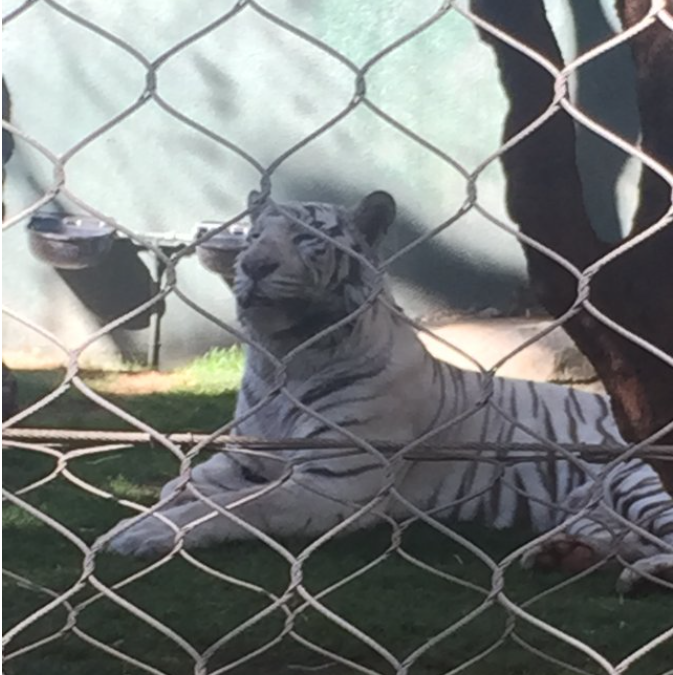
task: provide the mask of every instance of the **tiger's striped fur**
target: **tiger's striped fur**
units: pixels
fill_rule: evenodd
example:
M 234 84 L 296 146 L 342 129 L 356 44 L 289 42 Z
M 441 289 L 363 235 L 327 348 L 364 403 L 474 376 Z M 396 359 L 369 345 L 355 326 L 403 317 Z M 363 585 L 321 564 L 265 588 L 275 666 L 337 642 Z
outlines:
M 287 438 L 344 439 L 343 430 L 358 437 L 407 443 L 437 429 L 432 442 L 491 441 L 504 447 L 499 463 L 455 460 L 441 463 L 396 461 L 393 476 L 385 459 L 369 452 L 325 459 L 320 451 L 304 450 L 282 454 L 294 467 L 285 477 L 286 464 L 263 453 L 221 453 L 195 468 L 191 479 L 197 490 L 221 506 L 240 502 L 234 512 L 254 527 L 272 535 L 318 535 L 340 524 L 381 494 L 380 501 L 353 520 L 349 527 L 365 527 L 380 521 L 383 513 L 397 519 L 410 516 L 409 505 L 438 518 L 479 519 L 501 529 L 525 519 L 539 533 L 554 527 L 586 503 L 593 483 L 589 477 L 600 468 L 560 459 L 551 453 L 540 461 L 505 463 L 507 444 L 535 442 L 534 434 L 558 442 L 621 443 L 606 397 L 551 384 L 494 378 L 491 403 L 482 406 L 484 377 L 433 359 L 395 304 L 377 269 L 377 246 L 394 218 L 394 201 L 384 193 L 373 193 L 354 211 L 330 204 L 292 203 L 281 206 L 253 204 L 253 225 L 246 250 L 239 256 L 235 286 L 239 318 L 253 346 L 247 349 L 245 373 L 237 404 L 238 434 L 276 440 Z M 614 540 L 617 551 L 633 561 L 673 550 L 673 502 L 648 464 L 633 460 L 616 465 L 604 478 L 604 499 L 580 520 L 570 521 L 565 534 L 603 547 Z M 172 547 L 174 533 L 155 518 L 146 518 L 112 539 L 112 548 L 123 553 L 152 553 Z M 175 481 L 164 487 L 162 515 L 183 526 L 212 510 L 187 490 L 175 496 Z M 189 531 L 185 542 L 193 547 L 250 535 L 249 531 L 221 514 Z M 624 531 L 610 509 L 652 535 L 619 538 L 610 530 Z M 268 355 L 285 361 L 283 376 Z M 387 476 L 396 489 L 381 495 Z

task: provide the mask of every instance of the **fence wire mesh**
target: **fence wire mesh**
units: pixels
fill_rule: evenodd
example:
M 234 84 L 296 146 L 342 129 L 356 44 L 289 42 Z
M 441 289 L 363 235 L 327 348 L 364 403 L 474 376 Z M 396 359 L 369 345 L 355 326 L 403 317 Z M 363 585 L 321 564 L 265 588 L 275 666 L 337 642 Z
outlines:
M 32 578 L 30 567 L 4 570 L 6 587 L 22 593 L 4 639 L 7 673 L 49 672 L 59 655 L 66 659 L 73 641 L 86 645 L 97 672 L 196 673 L 312 671 L 378 673 L 593 672 L 609 673 L 664 672 L 673 637 L 670 621 L 671 542 L 604 498 L 612 472 L 637 456 L 670 460 L 671 445 L 651 445 L 673 431 L 673 421 L 638 443 L 625 446 L 558 443 L 520 422 L 495 393 L 494 378 L 507 362 L 583 310 L 660 360 L 661 368 L 673 368 L 673 356 L 604 314 L 591 300 L 591 282 L 599 271 L 671 224 L 673 202 L 662 218 L 583 269 L 490 212 L 479 200 L 479 180 L 486 169 L 534 135 L 553 115 L 564 115 L 647 166 L 673 189 L 671 169 L 587 115 L 570 99 L 569 82 L 578 70 L 657 23 L 673 30 L 673 17 L 665 0 L 655 0 L 634 24 L 560 67 L 547 56 L 478 15 L 468 3 L 446 0 L 409 31 L 359 65 L 325 42 L 274 13 L 272 3 L 238 0 L 217 18 L 152 59 L 81 12 L 54 0 L 28 0 L 4 16 L 5 31 L 22 31 L 21 17 L 43 4 L 133 59 L 144 76 L 144 88 L 136 100 L 62 153 L 51 151 L 16 120 L 2 123 L 17 144 L 25 143 L 51 163 L 53 179 L 38 200 L 5 218 L 3 229 L 18 227 L 59 195 L 155 256 L 164 271 L 153 297 L 93 332 L 80 344 L 69 344 L 10 305 L 4 314 L 62 350 L 66 377 L 50 392 L 4 423 L 4 448 L 35 460 L 38 469 L 16 476 L 11 461 L 4 470 L 12 489 L 3 489 L 3 500 L 28 522 L 38 524 L 74 562 L 75 579 L 54 568 L 52 578 Z M 132 229 L 69 189 L 67 163 L 124 121 L 148 106 L 157 106 L 173 118 L 239 158 L 258 173 L 262 200 L 273 201 L 273 177 L 284 164 L 357 110 L 363 108 L 457 171 L 464 178 L 464 201 L 457 211 L 376 266 L 361 254 L 333 240 L 350 257 L 377 274 L 377 286 L 359 309 L 278 357 L 239 328 L 206 311 L 179 286 L 178 269 L 198 245 L 251 215 L 247 207 L 219 226 L 167 252 L 153 236 Z M 305 402 L 287 387 L 288 363 L 377 303 L 385 305 L 401 321 L 424 333 L 429 329 L 403 314 L 383 293 L 383 275 L 394 261 L 464 218 L 472 211 L 575 276 L 578 292 L 572 308 L 488 369 L 477 363 L 481 375 L 476 405 L 440 426 L 453 429 L 483 407 L 527 430 L 530 444 L 475 437 L 474 442 L 433 443 L 441 429 L 438 425 L 407 443 L 385 438 L 361 438 Z M 343 108 L 267 164 L 172 105 L 162 95 L 158 74 L 167 62 L 244 13 L 256 13 L 273 31 L 288 32 L 352 72 L 352 98 Z M 171 295 L 269 360 L 277 383 L 244 414 L 207 434 L 166 432 L 117 405 L 82 378 L 80 359 L 84 351 L 111 331 L 166 300 Z M 426 30 L 456 14 L 549 72 L 555 95 L 546 109 L 475 167 L 466 166 L 384 110 L 368 95 L 367 76 L 377 64 L 405 45 L 422 41 Z M 451 462 L 466 461 L 495 468 L 482 493 L 506 478 L 507 467 L 551 455 L 576 465 L 582 456 L 596 461 L 590 498 L 557 527 L 513 541 L 502 555 L 490 550 L 487 539 L 435 516 L 450 505 L 421 509 L 400 493 L 394 479 L 402 462 L 434 461 L 437 471 L 451 471 Z M 269 494 L 294 484 L 316 457 L 365 457 L 383 467 L 378 490 L 353 504 L 349 515 L 306 544 L 297 545 L 240 514 Z M 619 541 L 630 536 L 658 547 L 661 565 L 643 569 L 622 558 L 631 580 L 642 575 L 659 585 L 661 613 L 632 600 L 645 637 L 626 651 L 616 648 L 631 624 L 615 622 L 613 639 L 594 641 L 592 621 L 612 621 L 597 610 L 589 610 L 588 585 L 573 596 L 573 588 L 593 573 L 602 576 L 605 559 L 619 555 Z M 91 500 L 108 501 L 135 519 L 152 514 L 170 529 L 170 546 L 157 560 L 140 564 L 110 556 L 103 550 L 110 541 L 106 524 L 91 522 L 77 530 L 68 524 L 68 508 L 87 508 L 88 500 L 52 506 L 44 493 L 64 481 Z M 598 499 L 613 523 L 625 527 L 600 558 L 574 576 L 553 579 L 543 587 L 518 571 L 519 561 L 533 557 L 590 513 Z M 116 456 L 146 476 L 136 452 L 172 457 L 180 466 L 171 488 L 149 507 L 142 490 L 110 490 L 91 480 L 78 461 L 104 462 Z M 224 504 L 194 479 L 196 467 L 214 448 L 234 457 L 261 456 L 278 467 L 272 479 Z M 336 440 L 242 438 L 232 430 L 262 411 L 276 394 L 283 396 L 299 411 L 340 434 Z M 33 414 L 48 408 L 73 389 L 135 430 L 122 432 L 25 428 Z M 265 548 L 261 574 L 226 564 L 226 547 L 202 554 L 188 548 L 190 532 L 219 518 Z M 368 540 L 336 536 L 371 519 L 373 512 L 386 529 L 378 551 L 367 561 L 351 554 Z M 411 646 L 404 638 L 412 605 L 431 605 L 439 597 L 445 617 L 422 628 L 424 637 Z M 175 523 L 163 513 L 167 504 L 181 495 L 202 506 L 188 523 Z M 376 583 L 371 576 L 396 559 L 411 581 L 404 596 L 385 586 L 401 582 L 397 575 Z M 392 495 L 409 510 L 401 521 L 377 508 Z M 285 663 L 275 650 L 288 641 L 305 650 Z M 205 622 L 209 629 L 192 638 L 191 624 Z M 288 220 L 303 224 L 293 211 L 275 205 Z M 562 507 L 538 495 L 525 495 L 556 510 Z M 232 546 L 233 558 L 258 555 Z M 342 567 L 330 562 L 325 551 L 346 561 Z M 508 487 L 522 495 L 526 488 L 512 481 Z M 431 538 L 413 533 L 421 523 Z M 24 550 L 27 561 L 44 553 Z M 71 662 L 57 672 L 76 672 Z M 356 595 L 340 596 L 350 585 Z M 506 652 L 517 647 L 518 660 Z M 446 566 L 444 556 L 459 564 Z M 324 637 L 331 629 L 339 638 Z M 180 575 L 166 573 L 173 565 Z

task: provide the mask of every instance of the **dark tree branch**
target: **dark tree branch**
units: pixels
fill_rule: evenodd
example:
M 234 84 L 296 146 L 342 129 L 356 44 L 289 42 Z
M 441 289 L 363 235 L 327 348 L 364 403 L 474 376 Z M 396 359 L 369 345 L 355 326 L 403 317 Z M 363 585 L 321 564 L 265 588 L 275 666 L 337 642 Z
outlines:
M 576 161 L 574 121 L 561 110 L 536 131 L 506 153 L 502 159 L 507 179 L 507 203 L 510 215 L 524 233 L 557 252 L 582 270 L 610 251 L 610 245 L 598 239 L 587 214 Z M 612 399 L 616 419 L 626 440 L 643 440 L 673 420 L 673 368 L 592 317 L 583 310 L 563 324 L 572 338 L 593 364 Z M 673 356 L 673 226 L 669 226 L 602 268 L 592 281 L 590 299 L 594 305 L 615 322 Z M 668 167 L 672 167 L 671 143 L 673 108 L 671 38 L 659 25 L 649 28 L 632 43 L 638 71 L 638 89 L 644 150 Z M 510 107 L 505 124 L 505 139 L 509 139 L 547 109 L 553 97 L 553 78 L 531 59 L 482 30 L 482 38 L 493 47 Z M 518 0 L 514 3 L 497 0 L 472 0 L 472 11 L 561 66 L 562 59 L 541 0 Z M 576 279 L 544 255 L 525 246 L 531 281 L 547 310 L 557 318 L 577 301 Z M 644 171 L 641 183 L 641 199 L 634 228 L 641 232 L 663 215 L 671 204 L 666 184 L 650 171 Z M 621 0 L 618 7 L 626 25 L 632 25 L 651 4 L 643 0 Z M 669 491 L 673 491 L 673 462 L 662 462 L 655 464 Z M 673 442 L 673 433 L 660 442 Z

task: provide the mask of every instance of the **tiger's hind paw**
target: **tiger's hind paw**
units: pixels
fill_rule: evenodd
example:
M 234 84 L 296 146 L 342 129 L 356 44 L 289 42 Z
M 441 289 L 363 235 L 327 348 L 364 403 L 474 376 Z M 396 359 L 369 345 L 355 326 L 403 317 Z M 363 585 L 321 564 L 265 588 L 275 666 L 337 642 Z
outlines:
M 605 560 L 605 554 L 601 546 L 597 546 L 596 542 L 567 534 L 558 534 L 537 545 L 532 549 L 525 553 L 521 560 L 521 565 L 526 569 L 540 569 L 546 571 L 560 571 L 570 574 L 577 574 Z
M 625 595 L 634 593 L 644 589 L 673 590 L 673 553 L 662 553 L 638 560 L 623 570 L 617 582 L 617 588 L 618 592 Z

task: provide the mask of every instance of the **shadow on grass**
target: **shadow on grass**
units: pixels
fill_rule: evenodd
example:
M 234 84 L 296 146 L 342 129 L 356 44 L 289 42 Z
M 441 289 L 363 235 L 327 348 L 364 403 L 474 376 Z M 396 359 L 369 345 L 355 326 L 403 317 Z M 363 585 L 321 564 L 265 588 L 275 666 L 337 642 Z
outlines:
M 481 586 L 484 593 L 413 565 L 396 552 L 386 553 L 391 541 L 391 527 L 383 526 L 331 541 L 312 554 L 303 567 L 302 587 L 314 596 L 380 556 L 376 567 L 320 599 L 324 606 L 373 638 L 400 661 L 474 609 L 483 608 L 471 621 L 420 656 L 408 672 L 423 675 L 446 673 L 496 643 L 511 619 L 496 597 L 486 598 L 492 584 L 490 568 L 456 542 L 422 524 L 404 533 L 402 547 L 408 554 L 440 571 Z M 216 577 L 179 557 L 115 591 L 202 651 L 271 605 L 269 593 L 280 596 L 291 587 L 291 565 L 277 553 L 259 542 L 235 542 L 194 553 L 204 566 L 218 572 Z M 66 624 L 67 610 L 62 603 L 21 632 L 7 647 L 6 675 L 134 675 L 146 672 L 99 650 L 82 638 L 87 635 L 169 675 L 193 673 L 193 659 L 164 634 L 104 597 L 85 605 L 97 592 L 88 581 L 68 601 L 77 608 L 76 630 L 67 630 L 55 640 L 12 659 L 14 651 L 57 632 Z M 528 611 L 586 642 L 615 662 L 660 633 L 671 622 L 671 597 L 656 595 L 623 601 L 614 593 L 615 572 L 601 570 L 534 604 Z M 5 568 L 34 584 L 28 586 L 6 576 L 4 618 L 6 631 L 51 601 L 40 586 L 60 594 L 69 591 L 83 575 L 83 554 L 71 541 L 16 505 L 3 508 Z M 149 505 L 156 499 L 160 486 L 178 472 L 178 461 L 164 448 L 146 445 L 68 461 L 68 470 L 82 481 L 118 496 Z M 230 671 L 239 675 L 285 675 L 330 664 L 330 658 L 315 653 L 290 636 L 273 645 L 288 616 L 278 608 L 219 646 L 209 662 L 209 673 L 271 643 L 271 648 Z M 231 415 L 234 392 L 202 396 L 187 392 L 121 396 L 109 393 L 109 399 L 162 431 L 212 431 Z M 132 510 L 74 485 L 61 473 L 23 498 L 89 544 Z M 298 612 L 292 622 L 293 634 L 382 674 L 395 672 L 385 657 L 311 607 L 302 607 L 304 601 L 295 590 L 286 605 Z M 565 675 L 570 669 L 543 661 L 509 638 L 490 655 L 463 671 L 469 675 Z M 26 426 L 61 426 L 65 428 L 123 428 L 118 418 L 108 417 L 78 392 L 70 392 L 26 422 Z M 54 458 L 34 451 L 8 448 L 3 454 L 6 486 L 14 492 L 47 475 L 56 467 Z M 538 649 L 592 673 L 603 672 L 579 652 L 517 618 L 515 633 Z M 463 525 L 455 529 L 498 561 L 532 537 L 525 531 L 495 531 Z M 515 564 L 506 570 L 505 594 L 518 604 L 559 583 L 563 577 L 524 571 Z M 150 564 L 103 553 L 95 558 L 95 577 L 110 588 Z M 43 395 L 60 382 L 60 374 L 18 374 L 24 406 Z M 662 645 L 627 672 L 642 675 L 666 671 L 671 662 L 670 646 Z M 357 672 L 342 664 L 319 669 L 326 675 Z M 295 556 L 305 548 L 307 541 L 283 542 Z
M 84 371 L 81 379 L 107 400 L 164 433 L 183 431 L 212 431 L 231 419 L 235 403 L 236 391 L 230 388 L 206 394 L 187 389 L 136 394 L 114 394 L 114 383 L 109 384 L 105 378 L 112 379 L 115 375 Z M 134 428 L 115 414 L 105 409 L 72 386 L 69 390 L 57 399 L 21 422 L 21 426 L 43 428 L 120 430 Z M 18 382 L 20 408 L 25 409 L 56 389 L 63 380 L 65 370 L 54 369 L 38 371 L 13 370 Z

